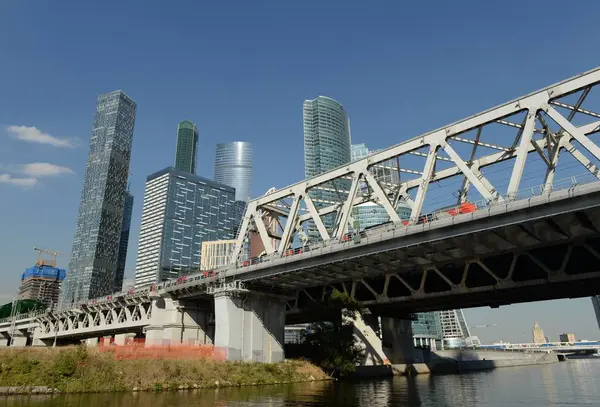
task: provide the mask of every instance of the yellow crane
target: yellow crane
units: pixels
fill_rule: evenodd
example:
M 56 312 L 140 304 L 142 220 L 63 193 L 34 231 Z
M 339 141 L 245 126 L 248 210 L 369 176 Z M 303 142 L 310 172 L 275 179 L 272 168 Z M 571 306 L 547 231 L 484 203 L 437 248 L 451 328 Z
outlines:
M 48 265 L 52 267 L 56 267 L 56 260 L 58 255 L 63 253 L 57 251 L 55 252 L 46 249 L 42 249 L 35 247 L 34 246 L 34 250 L 38 252 L 38 256 L 37 265 L 40 267 L 44 265 Z M 45 253 L 52 256 L 52 260 L 49 262 L 43 260 L 42 257 L 42 253 Z

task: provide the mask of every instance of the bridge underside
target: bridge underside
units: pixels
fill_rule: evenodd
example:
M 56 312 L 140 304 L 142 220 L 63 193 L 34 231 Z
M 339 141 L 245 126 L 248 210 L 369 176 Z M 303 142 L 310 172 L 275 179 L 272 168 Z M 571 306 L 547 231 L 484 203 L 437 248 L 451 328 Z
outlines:
M 402 317 L 414 312 L 482 306 L 495 307 L 506 304 L 544 300 L 590 296 L 598 293 L 600 285 L 600 206 L 585 205 L 587 202 L 598 201 L 599 193 L 588 196 L 556 203 L 551 214 L 540 216 L 540 208 L 532 208 L 469 222 L 470 233 L 462 233 L 461 224 L 425 233 L 424 243 L 406 245 L 361 256 L 346 253 L 346 258 L 246 282 L 247 287 L 259 290 L 272 290 L 276 287 L 294 293 L 294 298 L 287 303 L 288 323 L 313 319 L 312 310 L 335 289 L 346 293 L 379 315 Z M 427 235 L 446 234 L 443 238 L 426 239 Z

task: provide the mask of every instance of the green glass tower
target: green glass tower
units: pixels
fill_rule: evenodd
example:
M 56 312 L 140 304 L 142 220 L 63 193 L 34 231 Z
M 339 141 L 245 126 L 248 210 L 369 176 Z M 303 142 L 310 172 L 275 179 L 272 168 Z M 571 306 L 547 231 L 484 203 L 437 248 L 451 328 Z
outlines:
M 175 168 L 184 171 L 195 174 L 196 168 L 196 161 L 198 138 L 198 133 L 196 125 L 190 121 L 181 121 L 178 125 Z

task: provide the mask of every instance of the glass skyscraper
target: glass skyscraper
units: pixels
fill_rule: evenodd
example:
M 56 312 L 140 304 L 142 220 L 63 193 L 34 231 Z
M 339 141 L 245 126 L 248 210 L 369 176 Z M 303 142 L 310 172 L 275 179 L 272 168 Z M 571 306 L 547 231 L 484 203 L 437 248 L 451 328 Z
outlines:
M 127 94 L 119 90 L 98 97 L 87 163 L 71 257 L 60 300 L 64 305 L 112 293 L 116 286 L 121 287 L 122 281 L 118 281 L 117 271 L 119 262 L 119 245 L 123 223 L 127 182 L 129 171 L 131 149 L 136 113 L 136 104 Z
M 342 105 L 329 97 L 319 96 L 315 99 L 304 101 L 303 110 L 304 148 L 305 178 L 308 179 L 343 165 L 351 161 L 351 139 L 349 119 L 347 114 Z M 345 200 L 350 185 L 347 180 L 337 180 L 331 185 L 325 185 L 330 188 L 337 189 L 340 194 L 334 191 L 312 190 L 309 193 L 317 208 L 340 202 L 340 197 Z M 319 235 L 313 223 L 308 222 L 308 235 L 311 240 L 319 239 Z M 333 226 L 335 214 L 322 217 L 324 225 L 328 230 Z
M 215 181 L 235 188 L 235 200 L 246 202 L 251 198 L 252 190 L 253 155 L 252 146 L 249 142 L 237 141 L 233 142 L 217 144 L 216 148 L 214 174 Z
M 217 144 L 216 148 L 214 172 L 214 177 L 216 182 L 235 188 L 234 223 L 234 235 L 237 236 L 238 229 L 245 212 L 247 203 L 251 197 L 252 191 L 253 165 L 253 158 L 252 145 L 247 142 L 237 141 L 233 142 Z
M 196 162 L 198 139 L 198 131 L 196 125 L 190 121 L 181 121 L 178 125 L 175 168 L 184 171 L 195 174 L 196 170 Z
M 113 292 L 121 291 L 125 270 L 131 223 L 134 199 L 135 198 L 127 190 L 125 193 L 125 200 L 121 233 L 119 244 L 117 271 L 115 275 L 115 284 L 114 282 Z
M 147 177 L 145 191 L 135 275 L 135 288 L 198 271 L 201 264 L 201 249 L 203 241 L 228 240 L 233 238 L 234 210 L 235 192 L 233 188 L 199 176 L 170 167 Z

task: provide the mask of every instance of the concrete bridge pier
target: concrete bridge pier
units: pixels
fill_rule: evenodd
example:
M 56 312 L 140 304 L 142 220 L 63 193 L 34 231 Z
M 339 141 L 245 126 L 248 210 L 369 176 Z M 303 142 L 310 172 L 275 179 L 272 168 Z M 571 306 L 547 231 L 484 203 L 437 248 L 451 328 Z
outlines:
M 7 347 L 9 343 L 9 338 L 5 337 L 0 335 L 0 347 Z
M 149 326 L 145 328 L 146 337 L 145 346 L 162 346 L 184 344 L 190 345 L 205 344 L 211 344 L 214 336 L 213 331 L 209 325 L 209 319 L 210 309 L 205 305 L 191 301 L 179 301 L 169 297 L 159 297 L 152 300 L 152 314 Z M 117 342 L 116 336 L 114 341 Z
M 280 298 L 263 294 L 248 292 L 243 293 L 223 291 L 215 294 L 215 321 L 216 325 L 215 340 L 215 346 L 225 350 L 227 360 L 240 360 L 270 363 L 284 361 L 284 356 L 285 301 Z
M 413 341 L 412 326 L 412 321 L 403 319 L 399 319 L 387 317 L 381 317 L 382 340 L 383 350 L 388 357 L 391 364 L 410 364 L 422 362 L 419 354 L 415 348 Z
M 15 330 L 12 334 L 12 341 L 9 341 L 9 344 L 11 344 L 11 346 L 18 347 L 24 347 L 28 345 L 28 335 L 24 333 L 19 330 Z

